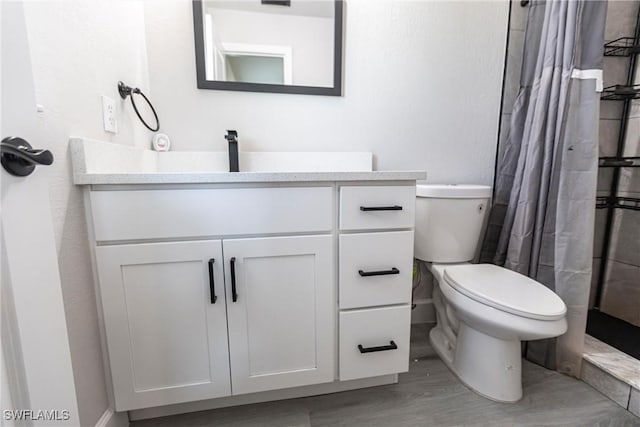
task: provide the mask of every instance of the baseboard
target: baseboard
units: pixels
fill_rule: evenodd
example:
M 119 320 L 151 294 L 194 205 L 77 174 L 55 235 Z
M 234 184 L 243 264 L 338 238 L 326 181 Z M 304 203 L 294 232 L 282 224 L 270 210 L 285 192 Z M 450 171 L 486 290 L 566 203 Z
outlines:
M 354 380 L 342 381 L 283 389 L 264 392 L 232 396 L 206 400 L 129 411 L 129 419 L 133 421 L 199 411 L 249 404 L 288 399 L 353 390 L 370 387 L 393 384 L 398 382 L 398 374 L 388 375 Z
M 417 299 L 412 302 L 416 306 L 412 309 L 411 316 L 411 324 L 431 323 L 435 323 L 436 319 L 435 313 L 435 309 L 433 303 L 433 299 Z
M 129 420 L 127 413 L 123 412 L 116 413 L 112 408 L 108 408 L 103 414 L 95 425 L 95 427 L 129 427 Z

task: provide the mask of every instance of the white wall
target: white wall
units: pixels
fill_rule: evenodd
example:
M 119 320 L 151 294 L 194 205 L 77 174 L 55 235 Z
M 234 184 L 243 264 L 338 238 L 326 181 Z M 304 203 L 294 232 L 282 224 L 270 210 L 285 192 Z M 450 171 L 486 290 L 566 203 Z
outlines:
M 378 169 L 426 169 L 430 182 L 475 183 L 492 184 L 507 28 L 508 1 L 466 2 L 448 1 L 352 0 L 346 1 L 344 96 L 334 97 L 197 90 L 196 85 L 191 3 L 178 1 L 155 0 L 152 7 L 145 7 L 147 44 L 152 98 L 162 119 L 162 131 L 170 134 L 175 150 L 226 150 L 224 136 L 226 129 L 237 129 L 242 150 L 278 151 L 373 151 Z
M 115 136 L 102 131 L 102 109 L 100 95 L 106 95 L 119 100 L 116 85 L 119 79 L 144 89 L 148 87 L 143 20 L 143 4 L 139 1 L 101 1 L 65 0 L 63 1 L 25 2 L 25 17 L 30 47 L 37 103 L 43 104 L 44 110 L 39 116 L 49 137 L 37 145 L 50 149 L 56 158 L 51 170 L 50 195 L 73 367 L 81 426 L 94 426 L 108 407 L 90 257 L 80 188 L 72 184 L 68 139 L 71 134 L 127 144 L 137 143 L 146 146 L 149 137 L 132 113 L 130 104 L 118 103 L 123 110 L 119 117 L 119 133 Z

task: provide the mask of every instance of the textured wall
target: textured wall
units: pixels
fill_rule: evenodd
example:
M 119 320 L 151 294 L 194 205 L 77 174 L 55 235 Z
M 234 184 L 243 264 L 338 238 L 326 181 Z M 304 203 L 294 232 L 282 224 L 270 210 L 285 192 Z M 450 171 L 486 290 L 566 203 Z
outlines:
M 81 425 L 93 427 L 108 407 L 90 257 L 80 188 L 72 184 L 68 141 L 70 134 L 129 144 L 149 139 L 132 115 L 130 104 L 120 104 L 124 109 L 119 118 L 119 132 L 117 137 L 102 131 L 102 108 L 100 95 L 105 94 L 117 100 L 116 84 L 119 79 L 146 87 L 147 77 L 142 2 L 129 2 L 65 0 L 66 1 L 25 2 L 25 14 L 32 61 L 37 102 L 45 108 L 39 116 L 49 135 L 49 139 L 38 144 L 53 151 L 56 160 L 51 170 L 50 194 L 66 316 Z
M 500 155 L 501 155 L 509 130 L 512 108 L 519 89 L 520 73 L 523 51 L 524 31 L 526 23 L 527 8 L 521 7 L 519 0 L 513 0 L 509 17 L 509 26 L 507 50 L 506 67 L 504 78 L 504 84 L 502 89 L 503 103 L 500 119 L 499 140 Z M 414 298 L 430 298 L 432 293 L 433 285 L 433 277 L 426 267 L 424 263 L 419 262 L 420 266 L 420 281 L 416 285 L 414 292 Z M 502 47 L 504 50 L 505 46 L 503 43 Z
M 151 88 L 163 122 L 163 130 L 169 134 L 176 150 L 226 150 L 224 135 L 226 129 L 238 129 L 241 149 L 264 151 L 373 151 L 377 169 L 426 169 L 431 183 L 492 183 L 505 48 L 508 2 L 453 2 L 382 0 L 350 0 L 345 3 L 344 97 L 333 97 L 198 90 L 196 86 L 191 4 L 183 2 L 158 0 L 146 9 L 147 41 Z

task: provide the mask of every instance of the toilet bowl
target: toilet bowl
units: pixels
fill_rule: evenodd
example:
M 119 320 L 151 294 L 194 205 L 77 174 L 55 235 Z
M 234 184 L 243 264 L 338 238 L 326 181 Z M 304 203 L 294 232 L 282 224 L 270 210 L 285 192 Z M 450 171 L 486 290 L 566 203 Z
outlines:
M 563 334 L 567 329 L 565 304 L 555 293 L 538 282 L 516 272 L 492 264 L 469 264 L 479 241 L 491 189 L 484 186 L 419 186 L 417 190 L 416 217 L 416 257 L 427 262 L 435 280 L 433 295 L 437 323 L 430 333 L 431 344 L 439 356 L 464 384 L 479 394 L 496 401 L 513 402 L 522 398 L 521 373 L 521 341 L 549 338 Z
M 490 264 L 461 264 L 453 265 L 431 264 L 430 268 L 437 282 L 436 292 L 442 294 L 436 304 L 443 304 L 450 314 L 438 317 L 438 324 L 430 331 L 430 340 L 435 350 L 448 367 L 457 374 L 461 381 L 480 394 L 491 399 L 504 402 L 518 401 L 522 396 L 521 377 L 521 341 L 549 338 L 563 334 L 568 329 L 565 317 L 566 307 L 559 297 L 543 285 L 515 272 Z M 454 333 L 455 343 L 443 332 L 448 329 Z M 523 292 L 513 292 L 519 289 Z

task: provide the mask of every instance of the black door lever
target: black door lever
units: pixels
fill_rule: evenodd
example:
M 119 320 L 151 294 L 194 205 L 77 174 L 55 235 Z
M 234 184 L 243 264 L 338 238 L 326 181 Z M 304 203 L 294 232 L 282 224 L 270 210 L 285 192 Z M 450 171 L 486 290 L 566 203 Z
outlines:
M 31 145 L 24 139 L 17 137 L 8 137 L 3 139 L 0 145 L 0 160 L 2 165 L 9 174 L 16 176 L 27 176 L 31 174 L 37 165 L 51 165 L 54 159 L 52 153 L 48 150 L 43 149 L 39 150 L 33 149 Z

